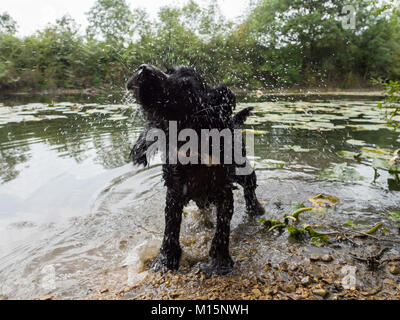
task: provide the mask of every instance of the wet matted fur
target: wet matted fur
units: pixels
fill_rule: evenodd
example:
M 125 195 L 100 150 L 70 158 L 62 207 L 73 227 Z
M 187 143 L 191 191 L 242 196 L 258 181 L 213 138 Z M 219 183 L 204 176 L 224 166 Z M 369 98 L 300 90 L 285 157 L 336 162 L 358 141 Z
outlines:
M 234 265 L 229 253 L 230 222 L 233 214 L 233 184 L 238 183 L 243 187 L 247 213 L 251 215 L 261 215 L 264 211 L 257 198 L 255 192 L 257 185 L 254 170 L 248 175 L 235 175 L 236 164 L 227 164 L 210 165 L 202 164 L 169 164 L 167 151 L 163 168 L 163 177 L 167 189 L 165 213 L 165 229 L 163 241 L 159 253 L 152 264 L 152 270 L 157 271 L 178 270 L 181 253 L 179 238 L 183 207 L 192 199 L 200 209 L 204 209 L 213 204 L 217 209 L 217 224 L 209 255 L 211 259 L 208 264 L 201 264 L 200 269 L 208 275 L 219 275 L 228 273 Z M 224 85 L 213 87 L 209 86 L 192 68 L 183 66 L 170 69 L 164 72 L 150 65 L 141 65 L 127 83 L 127 89 L 133 92 L 148 121 L 145 130 L 140 135 L 131 152 L 131 156 L 135 164 L 147 166 L 148 160 L 148 151 L 154 142 L 146 141 L 146 134 L 153 128 L 162 129 L 166 135 L 166 141 L 169 142 L 169 121 L 176 121 L 178 131 L 189 128 L 200 134 L 201 129 L 232 129 L 239 128 L 244 123 L 252 108 L 247 108 L 233 116 L 233 110 L 236 105 L 236 98 L 232 91 Z M 246 151 L 243 143 L 242 152 L 244 156 Z

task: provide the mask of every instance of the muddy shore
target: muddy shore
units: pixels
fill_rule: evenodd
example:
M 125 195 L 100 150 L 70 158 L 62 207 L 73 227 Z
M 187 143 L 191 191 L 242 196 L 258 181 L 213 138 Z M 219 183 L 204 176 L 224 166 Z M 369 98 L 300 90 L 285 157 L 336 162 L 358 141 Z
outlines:
M 332 239 L 329 247 L 319 248 L 317 254 L 315 248 L 299 243 L 288 243 L 280 245 L 274 242 L 274 237 L 281 236 L 275 233 L 263 247 L 256 241 L 249 239 L 242 240 L 240 248 L 233 244 L 231 251 L 236 266 L 229 275 L 207 278 L 199 269 L 198 264 L 207 260 L 206 256 L 191 256 L 184 250 L 179 271 L 155 274 L 149 268 L 152 257 L 146 261 L 140 273 L 133 279 L 129 279 L 129 271 L 127 266 L 117 267 L 112 270 L 103 270 L 89 280 L 93 287 L 84 295 L 76 299 L 91 300 L 288 300 L 346 300 L 350 299 L 365 300 L 400 300 L 400 256 L 393 254 L 393 249 L 386 247 L 384 241 L 377 241 L 375 237 L 346 239 L 339 235 Z M 346 252 L 335 250 L 335 242 L 338 246 L 347 241 L 351 241 L 353 250 L 357 250 L 357 254 L 350 250 Z M 255 255 L 270 253 L 271 258 L 267 264 L 260 263 Z M 64 299 L 50 293 L 38 299 Z M 233 238 L 233 243 L 241 240 Z
M 229 275 L 210 278 L 206 278 L 195 265 L 191 267 L 188 262 L 177 272 L 169 272 L 164 274 L 145 271 L 145 278 L 138 283 L 128 286 L 107 286 L 81 299 L 95 299 L 102 300 L 106 299 L 163 300 L 273 300 L 313 300 L 317 299 L 340 300 L 354 299 L 363 300 L 400 300 L 400 260 L 398 256 L 389 262 L 379 266 L 377 270 L 370 270 L 367 264 L 348 261 L 344 257 L 328 255 L 312 255 L 301 265 L 288 263 L 276 264 L 267 263 L 263 269 L 256 272 L 248 271 L 245 263 L 238 262 L 233 272 Z M 353 285 L 350 278 L 345 278 L 346 272 L 345 266 L 351 263 L 356 275 L 356 281 Z M 125 283 L 126 279 L 122 279 L 121 283 Z

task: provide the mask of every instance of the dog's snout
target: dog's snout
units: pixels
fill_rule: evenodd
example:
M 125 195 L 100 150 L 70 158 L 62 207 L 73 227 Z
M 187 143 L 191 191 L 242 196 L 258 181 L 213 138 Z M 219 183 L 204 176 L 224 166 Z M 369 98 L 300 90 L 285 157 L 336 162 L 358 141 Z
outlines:
M 138 71 L 144 70 L 149 68 L 150 67 L 146 64 L 143 64 L 139 66 Z
M 129 91 L 130 90 L 137 91 L 138 88 L 144 83 L 157 81 L 160 83 L 169 77 L 163 72 L 157 68 L 151 65 L 145 64 L 141 64 L 136 70 L 133 75 L 128 81 L 126 85 L 126 89 Z
M 141 64 L 135 72 L 133 76 L 130 78 L 126 84 L 126 90 L 134 90 L 136 87 L 137 89 L 138 82 L 143 75 L 144 71 L 148 70 L 149 68 L 150 67 L 146 64 Z

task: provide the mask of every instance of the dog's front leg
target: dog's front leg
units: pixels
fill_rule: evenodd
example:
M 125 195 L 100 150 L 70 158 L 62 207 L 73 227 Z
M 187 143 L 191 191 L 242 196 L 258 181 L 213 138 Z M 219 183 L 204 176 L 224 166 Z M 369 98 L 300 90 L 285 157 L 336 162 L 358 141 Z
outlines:
M 262 206 L 257 198 L 255 190 L 257 186 L 257 179 L 254 171 L 249 175 L 235 176 L 235 181 L 240 184 L 243 188 L 246 205 L 246 212 L 251 216 L 257 216 L 265 214 L 265 210 Z
M 166 198 L 165 219 L 165 228 L 163 242 L 159 253 L 153 262 L 151 267 L 154 272 L 161 271 L 166 272 L 169 270 L 177 270 L 179 267 L 179 263 L 182 251 L 179 242 L 179 238 L 184 202 L 182 198 L 182 194 L 178 194 L 169 188 L 168 189 Z
M 230 224 L 233 213 L 233 197 L 232 190 L 227 190 L 220 198 L 216 205 L 217 205 L 217 223 L 215 236 L 214 236 L 209 254 L 211 258 L 211 262 L 208 264 L 200 264 L 200 270 L 203 271 L 207 276 L 218 275 L 223 275 L 230 272 L 234 263 L 230 256 L 229 251 Z

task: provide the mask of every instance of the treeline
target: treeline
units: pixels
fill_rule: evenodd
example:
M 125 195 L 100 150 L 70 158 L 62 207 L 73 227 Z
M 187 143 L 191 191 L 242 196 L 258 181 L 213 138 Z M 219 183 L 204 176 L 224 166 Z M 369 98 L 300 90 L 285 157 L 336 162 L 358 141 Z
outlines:
M 371 78 L 380 77 L 395 80 L 400 78 L 400 10 L 395 0 L 383 5 L 381 1 L 361 0 L 332 0 L 328 1 L 310 0 L 260 0 L 252 4 L 239 22 L 227 21 L 220 12 L 215 0 L 208 7 L 202 7 L 190 0 L 184 7 L 164 7 L 160 9 L 157 19 L 151 19 L 144 10 L 137 9 L 131 10 L 124 0 L 98 0 L 87 14 L 89 25 L 85 33 L 80 32 L 80 28 L 71 17 L 65 16 L 33 35 L 22 38 L 16 36 L 17 24 L 7 13 L 0 14 L 0 90 L 39 90 L 59 88 L 101 88 L 106 90 L 121 89 L 132 71 L 141 63 L 150 63 L 162 67 L 181 64 L 194 66 L 212 83 L 225 83 L 239 88 L 324 87 L 334 87 L 345 88 L 367 86 Z M 355 16 L 353 20 L 351 8 L 355 9 Z

